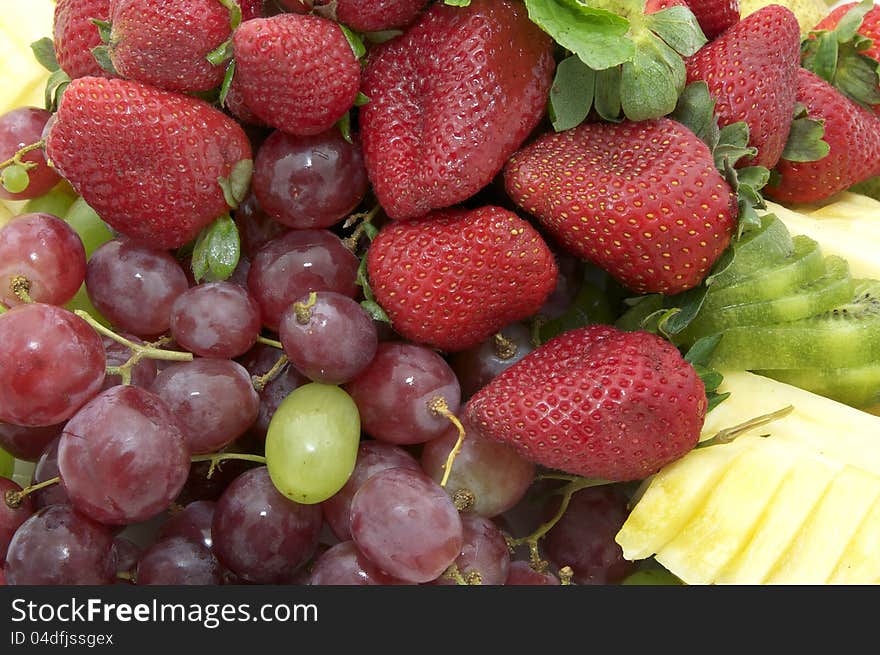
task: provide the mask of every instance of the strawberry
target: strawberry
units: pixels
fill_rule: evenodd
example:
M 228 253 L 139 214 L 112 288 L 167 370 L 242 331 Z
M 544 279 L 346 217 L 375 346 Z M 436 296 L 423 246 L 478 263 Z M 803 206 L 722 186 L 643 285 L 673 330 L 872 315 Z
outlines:
M 711 41 L 717 37 L 740 20 L 740 0 L 687 0 L 687 4 L 697 19 L 706 37 Z
M 231 37 L 230 11 L 217 0 L 111 0 L 111 28 L 108 53 L 114 68 L 120 76 L 169 90 L 183 92 L 207 91 L 222 84 L 226 65 L 214 65 L 206 57 Z
M 372 32 L 402 28 L 412 23 L 427 3 L 427 0 L 336 0 L 335 7 L 335 19 L 353 29 L 360 32 Z
M 645 15 L 649 15 L 665 9 L 677 6 L 683 6 L 687 7 L 688 3 L 684 0 L 647 0 L 645 3 L 645 7 L 643 12 Z
M 565 132 L 546 134 L 514 155 L 503 171 L 506 190 L 515 203 L 538 218 L 562 245 L 577 256 L 597 264 L 634 292 L 675 294 L 698 285 L 730 241 L 737 214 L 735 195 L 717 170 L 708 147 L 682 124 L 664 118 L 650 121 L 613 123 L 586 123 Z
M 873 40 L 873 44 L 861 53 L 875 60 L 880 61 L 880 6 L 875 3 L 875 7 L 867 12 L 857 32 L 863 36 Z M 832 31 L 837 27 L 840 21 L 846 14 L 860 3 L 856 2 L 851 2 L 836 7 L 821 21 L 815 26 L 814 31 L 825 30 Z
M 543 116 L 554 70 L 551 39 L 529 20 L 524 6 L 510 0 L 473 0 L 468 7 L 450 6 L 440 2 L 434 4 L 402 35 L 373 49 L 367 61 L 362 90 L 371 100 L 360 109 L 360 128 L 366 167 L 378 200 L 390 218 L 408 219 L 463 201 L 487 185 L 502 168 L 507 158 L 519 147 Z
M 291 134 L 312 135 L 328 130 L 353 106 L 360 85 L 360 66 L 344 33 L 337 23 L 318 16 L 289 13 L 247 21 L 237 29 L 233 38 L 233 48 L 238 86 L 245 104 L 252 114 L 271 126 Z
M 73 79 L 89 75 L 107 77 L 108 73 L 101 68 L 90 50 L 103 44 L 97 27 L 90 19 L 109 20 L 110 12 L 110 0 L 57 0 L 54 13 L 53 36 L 57 61 L 62 69 Z
M 159 248 L 176 248 L 194 239 L 202 228 L 229 209 L 226 196 L 243 194 L 223 192 L 221 178 L 233 179 L 232 187 L 247 188 L 247 177 L 239 180 L 241 166 L 253 158 L 246 134 L 235 121 L 201 100 L 151 87 L 135 81 L 84 77 L 73 81 L 66 90 L 47 140 L 46 153 L 57 169 L 93 209 L 115 230 Z
M 704 386 L 694 369 L 668 341 L 647 332 L 623 332 L 607 325 L 595 325 L 566 332 L 535 350 L 492 380 L 467 403 L 464 414 L 479 436 L 506 443 L 534 463 L 580 476 L 616 481 L 641 480 L 692 450 L 698 440 L 708 406 Z
M 798 75 L 797 101 L 805 105 L 810 118 L 824 121 L 824 139 L 830 146 L 830 154 L 816 161 L 801 163 L 781 160 L 776 168 L 780 178 L 764 188 L 765 195 L 782 202 L 803 203 L 824 200 L 854 184 L 880 174 L 880 116 L 853 102 L 828 83 L 809 71 L 800 68 Z
M 705 80 L 715 101 L 720 127 L 742 121 L 746 122 L 750 131 L 750 146 L 758 148 L 755 158 L 745 158 L 740 162 L 772 168 L 776 164 L 786 144 L 793 115 L 797 73 L 800 63 L 800 30 L 795 14 L 780 5 L 770 5 L 748 16 L 702 48 L 686 62 L 688 83 Z
M 405 338 L 449 352 L 459 351 L 479 344 L 508 324 L 535 314 L 556 286 L 557 265 L 551 252 L 541 237 L 530 224 L 512 212 L 493 205 L 471 210 L 456 208 L 437 211 L 415 220 L 389 223 L 373 241 L 367 254 L 367 270 L 373 293 L 390 318 L 394 329 Z

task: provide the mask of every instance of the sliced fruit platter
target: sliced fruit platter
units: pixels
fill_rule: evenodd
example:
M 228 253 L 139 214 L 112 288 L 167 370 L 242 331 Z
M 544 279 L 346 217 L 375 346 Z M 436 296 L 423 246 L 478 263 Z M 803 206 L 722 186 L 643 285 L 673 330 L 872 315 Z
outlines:
M 0 21 L 0 486 L 0 584 L 629 585 L 874 584 L 880 582 L 880 3 L 782 0 L 42 0 L 8 7 Z

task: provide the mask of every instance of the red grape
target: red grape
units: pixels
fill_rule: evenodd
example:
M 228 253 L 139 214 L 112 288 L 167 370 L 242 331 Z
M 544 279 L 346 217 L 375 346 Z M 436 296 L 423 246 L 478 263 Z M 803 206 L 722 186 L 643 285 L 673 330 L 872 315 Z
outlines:
M 382 570 L 365 557 L 357 548 L 353 541 L 345 541 L 335 545 L 322 554 L 316 559 L 308 579 L 308 585 L 347 585 L 351 586 L 384 585 L 407 585 L 411 583 L 395 578 Z
M 427 347 L 405 343 L 380 343 L 371 364 L 345 387 L 358 405 L 364 431 L 377 439 L 398 444 L 412 444 L 421 443 L 437 437 L 444 433 L 450 424 L 448 419 L 432 412 L 428 405 L 435 399 L 442 398 L 452 414 L 457 413 L 460 405 L 460 386 L 452 370 L 442 357 Z
M 262 439 L 266 436 L 269 424 L 276 410 L 285 397 L 296 388 L 310 381 L 290 364 L 285 364 L 274 378 L 266 384 L 259 392 L 260 402 L 257 419 L 251 427 L 251 433 Z M 282 354 L 278 349 L 262 344 L 258 344 L 239 360 L 252 376 L 262 376 L 269 372 Z
M 32 484 L 39 484 L 60 476 L 58 465 L 58 446 L 60 442 L 60 430 L 59 437 L 51 441 L 40 456 L 33 473 Z M 38 509 L 54 504 L 69 504 L 70 502 L 63 484 L 54 484 L 33 492 L 30 496 Z
M 13 481 L 7 478 L 0 477 L 0 562 L 5 561 L 8 546 L 13 536 L 21 524 L 33 514 L 34 508 L 31 496 L 24 496 L 19 503 L 12 505 L 7 501 L 7 494 L 19 492 L 23 489 Z
M 72 299 L 84 281 L 86 273 L 86 254 L 81 239 L 69 225 L 57 217 L 43 213 L 30 213 L 17 216 L 0 231 L 0 302 L 8 306 L 20 305 L 23 301 L 14 293 L 13 282 L 17 278 L 25 278 L 27 287 L 27 294 L 32 301 L 56 305 L 63 305 Z
M 459 514 L 449 497 L 442 488 L 421 472 L 403 468 L 392 468 L 374 474 L 355 493 L 351 506 L 351 535 L 360 551 L 383 570 L 396 577 L 413 582 L 428 582 L 435 579 L 448 568 L 459 555 L 463 542 L 463 529 Z
M 47 446 L 61 434 L 64 423 L 40 427 L 26 427 L 8 424 L 0 423 L 0 447 L 18 459 L 25 461 L 37 461 Z
M 454 561 L 460 574 L 468 581 L 469 576 L 478 574 L 480 585 L 504 585 L 507 579 L 510 563 L 510 552 L 503 534 L 490 519 L 471 514 L 463 514 L 461 518 L 463 529 L 463 543 L 460 554 Z M 442 576 L 436 580 L 436 584 L 455 584 L 455 580 Z
M 188 450 L 176 418 L 161 399 L 153 393 L 135 386 L 117 386 L 103 392 L 80 410 L 64 427 L 58 449 L 58 464 L 62 481 L 72 503 L 78 510 L 103 523 L 121 525 L 147 520 L 165 510 L 178 494 L 187 478 L 190 462 Z
M 178 296 L 172 307 L 170 327 L 172 336 L 180 346 L 198 356 L 230 359 L 242 355 L 254 345 L 260 333 L 261 326 L 259 306 L 243 287 L 227 281 L 201 284 L 190 289 Z
M 39 511 L 22 524 L 16 532 L 9 546 L 5 570 L 8 585 L 94 585 L 109 584 L 114 581 L 117 568 L 113 548 L 113 536 L 110 529 L 81 514 L 68 505 L 52 505 Z
M 250 260 L 265 245 L 273 239 L 289 231 L 287 227 L 269 217 L 259 204 L 254 194 L 250 193 L 240 204 L 235 213 L 235 221 L 239 232 L 242 254 Z
M 543 572 L 536 571 L 527 561 L 519 560 L 510 563 L 508 574 L 505 584 L 507 586 L 529 586 L 560 585 L 560 580 L 556 575 L 549 571 Z
M 503 339 L 493 337 L 478 346 L 453 354 L 450 360 L 450 365 L 455 372 L 462 388 L 462 398 L 468 398 L 473 395 L 499 374 L 524 357 L 534 349 L 529 329 L 521 323 L 514 323 L 501 330 L 499 334 Z
M 20 149 L 40 141 L 43 136 L 43 131 L 52 114 L 44 109 L 33 107 L 19 107 L 0 116 L 0 162 L 13 157 Z M 9 193 L 0 183 L 0 198 L 15 200 L 25 200 L 38 197 L 46 193 L 59 182 L 61 178 L 54 169 L 47 165 L 44 149 L 36 149 L 22 156 L 22 162 L 35 162 L 37 166 L 27 171 L 29 182 L 25 190 L 18 193 Z
M 0 315 L 0 422 L 32 427 L 55 425 L 68 419 L 100 390 L 104 380 L 106 359 L 101 338 L 87 323 L 73 313 L 59 307 L 40 303 L 16 306 Z
M 210 549 L 212 545 L 211 529 L 215 508 L 215 503 L 211 501 L 194 501 L 185 506 L 182 510 L 171 515 L 169 519 L 162 524 L 158 534 L 160 540 L 172 537 L 185 537 Z
M 104 344 L 107 364 L 108 367 L 118 367 L 123 365 L 132 357 L 133 353 L 129 347 L 105 335 L 102 339 Z M 157 368 L 156 359 L 142 358 L 131 370 L 131 384 L 144 388 L 148 388 L 157 375 Z M 122 383 L 121 375 L 113 374 L 106 374 L 103 389 L 104 390 Z M 122 333 L 121 336 L 139 345 L 145 344 L 142 340 L 133 335 Z
M 202 544 L 183 537 L 171 537 L 161 540 L 151 546 L 142 554 L 137 566 L 136 580 L 138 585 L 216 585 L 221 583 L 221 567 L 212 552 Z

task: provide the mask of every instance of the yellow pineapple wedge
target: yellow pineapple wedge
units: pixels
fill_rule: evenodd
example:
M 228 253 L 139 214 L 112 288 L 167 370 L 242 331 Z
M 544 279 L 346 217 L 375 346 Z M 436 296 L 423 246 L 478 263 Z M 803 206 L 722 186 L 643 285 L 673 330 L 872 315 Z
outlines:
M 741 9 L 740 14 L 743 18 L 768 5 L 775 4 L 784 6 L 791 10 L 796 16 L 801 29 L 801 33 L 805 35 L 829 13 L 829 7 L 825 0 L 741 0 Z
M 721 390 L 733 394 L 708 415 L 701 439 L 707 439 L 746 420 L 792 406 L 788 414 L 743 434 L 731 443 L 698 448 L 646 481 L 628 518 L 616 538 L 628 560 L 653 556 L 686 584 L 823 584 L 831 582 L 874 583 L 880 565 L 880 511 L 874 507 L 880 494 L 880 418 L 791 386 L 746 372 L 727 372 Z

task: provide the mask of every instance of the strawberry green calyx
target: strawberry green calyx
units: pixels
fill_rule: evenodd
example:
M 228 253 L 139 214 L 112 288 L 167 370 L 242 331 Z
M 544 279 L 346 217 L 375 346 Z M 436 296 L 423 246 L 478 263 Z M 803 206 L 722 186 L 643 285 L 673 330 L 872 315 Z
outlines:
M 249 189 L 254 166 L 252 159 L 242 159 L 235 163 L 232 168 L 230 175 L 226 178 L 222 177 L 218 178 L 218 183 L 222 190 L 226 201 L 228 205 L 231 209 L 236 209 L 246 196 Z
M 219 65 L 232 58 L 232 41 L 231 37 L 226 40 L 206 56 L 207 60 L 214 65 Z M 240 6 L 236 0 L 218 0 L 219 3 L 229 11 L 230 17 L 230 34 L 234 32 L 242 22 L 242 14 Z
M 239 234 L 236 224 L 229 215 L 225 214 L 203 229 L 196 240 L 193 250 L 191 264 L 194 277 L 197 283 L 203 280 L 210 282 L 226 280 L 231 276 L 238 264 L 241 250 Z
M 550 116 L 557 131 L 576 126 L 584 119 L 594 105 L 602 119 L 616 121 L 626 118 L 637 121 L 660 117 L 671 113 L 685 85 L 686 74 L 683 58 L 692 55 L 707 42 L 694 15 L 686 6 L 675 6 L 645 15 L 644 4 L 614 0 L 595 0 L 586 4 L 572 0 L 526 0 L 529 17 L 572 55 L 560 62 L 550 99 Z
M 863 0 L 847 12 L 833 30 L 817 30 L 812 32 L 802 45 L 802 66 L 839 89 L 842 93 L 861 105 L 869 107 L 880 103 L 880 62 L 864 53 L 874 45 L 873 40 L 858 33 L 866 16 L 875 6 L 873 0 Z
M 785 148 L 782 154 L 782 159 L 797 162 L 806 162 L 817 161 L 828 155 L 830 151 L 830 145 L 823 138 L 825 133 L 824 126 L 824 120 L 811 119 L 808 115 L 807 108 L 801 103 L 796 103 L 791 129 Z

